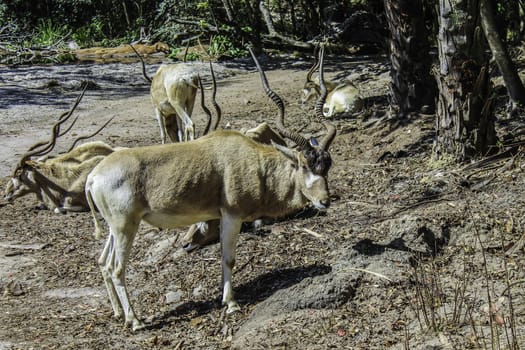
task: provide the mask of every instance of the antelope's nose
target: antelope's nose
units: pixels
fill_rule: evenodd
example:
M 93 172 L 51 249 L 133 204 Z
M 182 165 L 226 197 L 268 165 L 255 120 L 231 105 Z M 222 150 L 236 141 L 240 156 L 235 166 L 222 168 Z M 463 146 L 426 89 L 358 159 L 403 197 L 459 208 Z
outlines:
M 330 205 L 330 200 L 328 199 L 324 200 L 320 200 L 316 202 L 314 202 L 314 206 L 318 209 L 322 210 L 327 209 Z

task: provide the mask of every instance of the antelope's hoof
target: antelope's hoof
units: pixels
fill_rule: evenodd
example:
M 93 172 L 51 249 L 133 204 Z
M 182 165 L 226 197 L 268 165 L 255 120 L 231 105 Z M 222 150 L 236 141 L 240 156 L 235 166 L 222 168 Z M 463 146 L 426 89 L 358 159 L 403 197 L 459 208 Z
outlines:
M 134 319 L 131 324 L 131 328 L 133 332 L 139 331 L 144 329 L 145 327 L 146 329 L 146 325 L 144 322 L 137 320 L 139 319 Z
M 183 249 L 188 253 L 189 253 L 201 247 L 200 246 L 200 245 L 195 243 L 191 243 L 191 242 L 183 245 Z
M 231 314 L 236 312 L 240 312 L 241 308 L 240 307 L 236 302 L 233 302 L 229 304 L 227 309 L 226 314 Z

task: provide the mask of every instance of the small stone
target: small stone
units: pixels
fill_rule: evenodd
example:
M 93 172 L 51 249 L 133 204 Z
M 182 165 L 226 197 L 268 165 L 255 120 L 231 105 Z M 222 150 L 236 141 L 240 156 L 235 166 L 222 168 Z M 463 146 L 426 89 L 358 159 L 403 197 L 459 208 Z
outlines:
M 198 297 L 202 295 L 203 289 L 202 285 L 197 286 L 199 287 L 194 288 L 192 294 L 194 297 Z
M 165 303 L 168 304 L 178 302 L 182 299 L 183 295 L 183 292 L 178 290 L 179 291 L 172 291 L 168 292 L 165 296 Z

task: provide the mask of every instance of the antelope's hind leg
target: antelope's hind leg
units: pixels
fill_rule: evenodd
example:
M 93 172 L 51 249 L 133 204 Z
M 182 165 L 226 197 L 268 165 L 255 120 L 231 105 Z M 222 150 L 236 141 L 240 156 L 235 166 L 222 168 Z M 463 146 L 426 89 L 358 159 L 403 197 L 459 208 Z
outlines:
M 107 289 L 109 299 L 114 312 L 114 317 L 118 319 L 122 319 L 124 313 L 118 296 L 115 289 L 111 275 L 115 257 L 114 254 L 114 238 L 112 234 L 109 234 L 107 238 L 106 242 L 101 255 L 98 261 L 99 266 Z
M 155 108 L 155 112 L 156 116 L 160 129 L 161 143 L 164 144 L 166 143 L 166 127 L 164 117 L 161 111 L 157 108 Z
M 186 112 L 185 108 L 178 105 L 175 105 L 174 107 L 177 113 L 177 114 L 182 122 L 182 127 L 180 131 L 179 129 L 179 133 L 181 130 L 183 134 L 183 140 L 186 141 L 190 141 L 194 139 L 195 135 L 195 127 L 193 122 L 191 119 L 190 115 Z
M 131 327 L 133 331 L 139 330 L 145 326 L 137 317 L 129 300 L 129 296 L 126 285 L 126 268 L 134 237 L 138 229 L 138 225 L 137 221 L 130 218 L 119 220 L 120 223 L 110 222 L 110 238 L 108 238 L 107 249 L 105 248 L 101 257 L 101 266 L 112 305 L 116 315 L 121 316 L 123 312 L 124 321 L 126 325 Z

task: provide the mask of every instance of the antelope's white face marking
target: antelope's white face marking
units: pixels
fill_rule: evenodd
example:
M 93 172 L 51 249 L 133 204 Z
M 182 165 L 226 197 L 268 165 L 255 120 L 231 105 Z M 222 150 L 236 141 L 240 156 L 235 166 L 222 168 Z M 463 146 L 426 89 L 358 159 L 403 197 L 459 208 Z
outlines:
M 311 189 L 314 185 L 317 182 L 323 179 L 321 176 L 317 175 L 314 174 L 310 172 L 307 176 L 305 180 L 305 185 L 307 189 Z
M 9 200 L 7 201 L 13 200 L 27 194 L 31 192 L 31 188 L 22 180 L 21 176 L 24 176 L 31 181 L 34 182 L 33 175 L 31 172 L 27 174 L 18 175 L 10 179 L 7 184 L 4 193 L 4 200 Z

